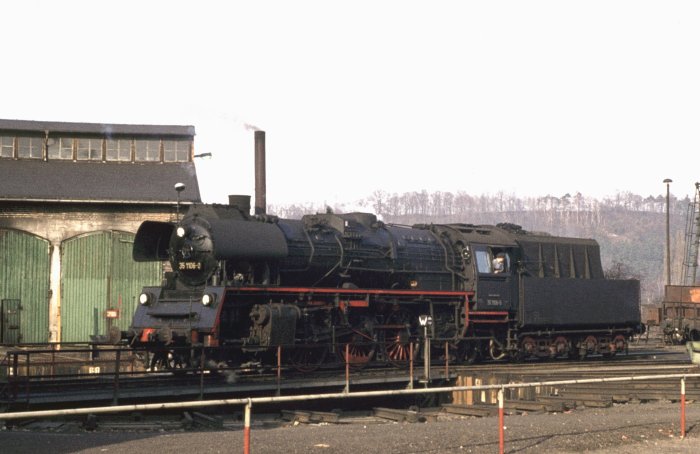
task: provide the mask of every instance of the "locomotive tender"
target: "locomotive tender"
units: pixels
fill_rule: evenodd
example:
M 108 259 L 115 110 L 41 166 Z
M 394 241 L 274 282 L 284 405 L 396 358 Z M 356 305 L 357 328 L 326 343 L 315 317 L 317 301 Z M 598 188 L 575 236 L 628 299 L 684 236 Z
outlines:
M 594 353 L 612 355 L 625 349 L 630 336 L 641 331 L 639 281 L 604 279 L 598 243 L 591 239 L 565 238 L 523 231 L 518 225 L 426 224 L 411 227 L 385 224 L 372 214 L 362 213 L 305 215 L 300 221 L 264 215 L 250 216 L 249 207 L 232 199 L 232 205 L 194 205 L 178 223 L 144 221 L 136 235 L 133 253 L 135 261 L 169 261 L 171 268 L 160 287 L 145 287 L 130 330 L 134 343 L 158 352 L 165 367 L 192 364 L 189 346 L 220 347 L 211 359 L 233 365 L 272 358 L 281 347 L 286 361 L 302 370 L 311 370 L 332 357 L 360 366 L 374 361 L 405 364 L 411 354 L 418 355 L 426 332 L 437 354 L 446 355 L 458 361 L 472 361 L 481 357 L 521 359 L 529 356 L 550 357 L 583 357 Z

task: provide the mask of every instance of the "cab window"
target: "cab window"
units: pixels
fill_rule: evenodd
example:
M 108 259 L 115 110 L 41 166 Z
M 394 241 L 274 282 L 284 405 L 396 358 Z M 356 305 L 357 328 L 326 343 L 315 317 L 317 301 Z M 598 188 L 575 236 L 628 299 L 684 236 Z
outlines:
M 480 250 L 475 250 L 475 255 L 478 272 L 481 273 L 489 274 L 492 272 L 490 255 L 488 250 Z
M 478 273 L 483 274 L 496 274 L 509 273 L 510 271 L 511 262 L 509 253 L 504 248 L 477 247 L 479 248 L 475 248 L 475 255 Z

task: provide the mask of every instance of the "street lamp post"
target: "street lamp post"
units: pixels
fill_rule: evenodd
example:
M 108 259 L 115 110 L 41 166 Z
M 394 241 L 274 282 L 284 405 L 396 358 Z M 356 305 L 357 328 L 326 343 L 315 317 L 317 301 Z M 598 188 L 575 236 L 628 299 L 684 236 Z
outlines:
M 177 194 L 176 215 L 177 223 L 181 222 L 180 221 L 179 214 L 180 216 L 180 196 L 181 192 L 185 190 L 186 188 L 185 184 L 179 182 L 174 185 L 174 188 Z
M 667 285 L 671 285 L 671 265 L 670 242 L 670 183 L 672 183 L 671 179 L 667 178 L 662 181 L 666 184 L 667 193 L 666 196 L 666 262 L 667 268 L 666 272 L 667 278 Z

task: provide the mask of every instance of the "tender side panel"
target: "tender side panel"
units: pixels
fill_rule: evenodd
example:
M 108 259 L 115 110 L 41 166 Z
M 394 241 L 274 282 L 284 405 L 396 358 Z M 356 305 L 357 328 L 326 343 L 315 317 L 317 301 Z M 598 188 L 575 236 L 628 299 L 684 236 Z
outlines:
M 522 297 L 520 313 L 521 327 L 526 328 L 542 327 L 563 328 L 597 328 L 629 326 L 636 326 L 641 322 L 640 307 L 640 290 L 639 281 L 635 280 L 536 278 L 522 277 Z
M 599 245 L 593 240 L 553 237 L 530 237 L 517 239 L 522 249 L 522 263 L 529 274 L 533 276 L 546 277 L 597 279 L 602 279 L 604 275 L 601 262 Z

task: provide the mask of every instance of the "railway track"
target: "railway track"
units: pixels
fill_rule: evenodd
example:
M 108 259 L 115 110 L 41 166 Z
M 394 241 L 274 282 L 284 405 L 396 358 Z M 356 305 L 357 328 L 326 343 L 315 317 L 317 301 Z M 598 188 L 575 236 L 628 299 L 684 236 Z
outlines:
M 673 347 L 660 350 L 640 350 L 632 354 L 611 360 L 602 359 L 595 361 L 579 362 L 567 361 L 538 364 L 512 364 L 496 369 L 483 365 L 457 371 L 457 385 L 475 385 L 521 383 L 536 383 L 548 381 L 561 381 L 591 378 L 605 378 L 650 375 L 691 374 L 700 372 L 698 366 L 691 364 L 683 348 Z M 561 411 L 578 407 L 608 407 L 616 403 L 656 401 L 677 401 L 680 396 L 680 382 L 675 379 L 661 378 L 642 382 L 612 382 L 593 384 L 571 384 L 506 390 L 505 397 L 511 409 L 524 411 Z M 482 392 L 460 392 L 453 395 L 453 402 L 459 406 L 490 407 L 496 404 L 496 391 Z M 700 380 L 690 380 L 686 385 L 686 398 L 692 401 L 700 401 Z
M 388 402 L 376 399 L 356 401 L 349 405 L 339 402 L 320 404 L 314 401 L 298 402 L 281 407 L 258 406 L 255 415 L 256 428 L 270 428 L 301 424 L 380 424 L 388 422 L 415 423 L 429 423 L 455 419 L 493 417 L 497 415 L 498 410 L 490 392 L 486 391 L 474 396 L 471 402 L 461 401 L 457 392 L 448 398 L 427 400 L 420 404 L 406 400 Z M 577 384 L 524 389 L 507 390 L 504 408 L 507 414 L 559 413 L 585 408 L 608 408 L 615 404 L 637 404 L 651 402 L 676 402 L 679 398 L 679 385 L 677 380 L 660 379 L 641 382 L 619 382 L 595 384 Z M 134 413 L 126 415 L 97 415 L 47 420 L 14 421 L 8 426 L 27 430 L 43 430 L 73 432 L 78 429 L 115 432 L 124 431 L 160 432 L 165 431 L 239 429 L 243 427 L 242 408 L 220 407 L 200 411 L 196 409 L 187 411 L 165 412 L 154 414 Z M 504 383 L 538 382 L 544 373 L 549 381 L 565 380 L 574 378 L 627 376 L 631 374 L 629 366 L 608 367 L 584 371 L 572 367 L 546 373 L 529 371 L 524 368 L 494 375 Z M 645 375 L 680 373 L 697 373 L 697 367 L 684 363 L 673 364 L 667 362 L 657 367 L 651 362 L 641 369 Z M 700 402 L 700 381 L 689 380 L 686 385 L 686 401 Z
M 71 367 L 88 373 L 49 374 L 8 376 L 0 383 L 0 398 L 5 409 L 67 408 L 100 404 L 105 405 L 134 402 L 156 402 L 174 398 L 193 399 L 299 394 L 310 394 L 316 392 L 336 392 L 350 386 L 351 390 L 394 389 L 410 386 L 425 386 L 421 381 L 423 369 L 417 365 L 411 378 L 408 370 L 388 367 L 353 370 L 347 378 L 340 370 L 318 370 L 311 376 L 291 369 L 251 368 L 236 371 L 224 369 L 202 373 L 185 373 L 181 371 L 150 371 L 136 364 L 131 352 L 101 351 L 98 356 L 103 362 L 96 366 L 93 358 L 78 358 Z M 519 364 L 495 363 L 468 365 L 433 364 L 431 371 L 432 386 L 453 383 L 465 385 L 523 382 L 590 377 L 632 375 L 640 371 L 646 373 L 683 373 L 692 369 L 682 347 L 660 348 L 635 347 L 626 355 L 621 355 L 613 359 L 590 358 L 584 362 L 563 360 L 547 361 L 527 361 Z M 575 399 L 575 387 L 545 390 L 538 396 L 522 396 L 514 394 L 507 397 L 510 401 L 553 397 L 560 400 L 569 395 L 573 401 L 631 401 L 655 397 L 668 400 L 674 396 L 673 385 L 658 383 L 655 389 L 645 388 L 646 394 L 630 386 L 627 393 L 619 389 L 602 389 L 596 398 L 596 390 L 577 390 L 588 399 Z M 495 393 L 479 393 L 478 396 L 460 395 L 452 396 L 452 401 L 462 404 L 477 405 L 494 405 Z M 38 371 L 65 369 L 65 357 L 59 363 L 53 355 L 51 365 L 36 365 Z M 121 367 L 109 366 L 109 362 L 122 355 Z M 64 357 L 69 352 L 60 352 Z M 531 391 L 518 390 L 526 394 Z M 16 360 L 14 367 L 20 367 Z

